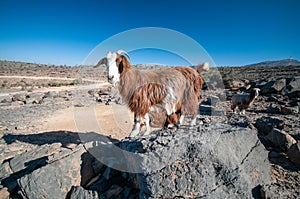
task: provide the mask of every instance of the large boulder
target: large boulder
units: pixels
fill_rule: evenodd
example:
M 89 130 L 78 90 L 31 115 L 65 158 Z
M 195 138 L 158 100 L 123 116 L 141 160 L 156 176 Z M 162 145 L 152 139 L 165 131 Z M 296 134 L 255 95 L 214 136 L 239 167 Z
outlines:
M 274 117 L 268 117 L 263 116 L 265 117 L 258 118 L 255 123 L 254 125 L 257 129 L 259 134 L 262 135 L 266 135 L 270 133 L 273 129 L 273 128 L 282 129 L 283 124 L 284 126 L 284 121 L 278 118 Z
M 72 186 L 76 186 L 80 185 L 81 179 L 81 157 L 85 150 L 83 146 L 84 145 L 80 145 L 73 150 L 67 149 L 62 149 L 62 151 L 54 154 L 48 157 L 47 165 L 35 170 L 31 173 L 26 175 L 18 180 L 18 184 L 21 191 L 18 193 L 24 198 L 66 198 L 66 197 Z
M 239 80 L 235 80 L 229 79 L 230 80 L 225 80 L 224 83 L 225 88 L 227 89 L 231 89 L 235 90 L 239 89 L 243 87 L 245 87 L 246 83 L 245 85 L 245 82 Z
M 286 79 L 282 78 L 272 81 L 268 82 L 268 83 L 261 87 L 261 94 L 266 94 L 279 93 L 286 85 Z
M 263 138 L 266 140 L 268 146 L 272 148 L 274 150 L 280 152 L 286 152 L 292 145 L 296 143 L 296 141 L 292 136 L 285 132 L 277 129 L 273 129 L 268 135 Z
M 286 106 L 282 106 L 281 109 L 281 113 L 287 115 L 294 114 L 298 114 L 299 112 L 299 106 L 288 107 Z
M 235 127 L 229 125 L 218 124 L 203 128 L 191 131 L 185 130 L 177 131 L 176 133 L 158 132 L 159 134 L 145 139 L 143 138 L 134 139 L 121 145 L 124 149 L 140 155 L 143 157 L 138 163 L 143 172 L 136 175 L 134 182 L 140 191 L 139 198 L 162 198 L 185 197 L 220 198 L 249 198 L 254 195 L 258 194 L 257 187 L 260 184 L 270 183 L 270 172 L 267 152 L 257 138 L 256 133 L 248 129 Z M 127 167 L 136 166 L 137 161 L 131 161 Z
M 282 91 L 282 94 L 286 95 L 290 97 L 300 97 L 300 76 L 295 76 L 297 77 L 292 78 L 286 86 Z

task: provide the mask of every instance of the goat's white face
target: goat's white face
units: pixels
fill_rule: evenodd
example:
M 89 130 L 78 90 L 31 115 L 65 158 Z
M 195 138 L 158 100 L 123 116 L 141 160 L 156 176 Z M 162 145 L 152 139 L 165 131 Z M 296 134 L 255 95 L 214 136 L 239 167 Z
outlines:
M 108 52 L 106 57 L 107 61 L 108 73 L 108 79 L 109 83 L 115 84 L 119 81 L 120 77 L 120 75 L 118 67 L 116 63 L 117 55 L 118 57 L 117 53 Z
M 259 95 L 259 93 L 260 89 L 258 88 L 254 88 L 255 93 L 255 97 L 258 97 Z

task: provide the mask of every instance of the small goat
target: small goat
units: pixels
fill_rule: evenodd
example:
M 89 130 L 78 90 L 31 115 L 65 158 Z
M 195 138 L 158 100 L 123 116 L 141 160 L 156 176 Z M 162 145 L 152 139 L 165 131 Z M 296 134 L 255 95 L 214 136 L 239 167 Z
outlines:
M 144 73 L 132 67 L 127 59 L 124 55 L 120 54 L 124 53 L 129 59 L 129 55 L 123 50 L 118 51 L 113 53 L 109 52 L 106 57 L 99 61 L 97 65 L 106 64 L 108 67 L 108 81 L 114 85 L 118 85 L 118 89 L 122 98 L 123 102 L 127 103 L 131 111 L 134 111 L 134 126 L 130 136 L 134 136 L 138 134 L 140 130 L 140 124 L 142 120 L 146 125 L 146 130 L 145 134 L 150 134 L 150 122 L 149 111 L 156 106 L 161 106 L 170 118 L 167 119 L 174 121 L 172 114 L 178 114 L 179 110 L 181 116 L 192 113 L 193 117 L 191 125 L 194 125 L 196 121 L 196 117 L 198 110 L 198 98 L 202 84 L 198 87 L 199 79 L 199 73 L 193 69 L 193 74 L 189 76 L 188 70 L 190 69 L 171 68 L 158 72 L 146 72 Z M 184 118 L 180 116 L 179 122 L 180 124 Z M 181 67 L 185 68 L 189 67 Z
M 237 108 L 238 108 L 241 114 L 245 114 L 245 110 L 251 107 L 254 101 L 259 95 L 259 93 L 260 89 L 256 88 L 255 88 L 251 90 L 250 94 L 236 94 L 232 96 L 232 103 L 231 108 L 235 114 L 237 110 Z

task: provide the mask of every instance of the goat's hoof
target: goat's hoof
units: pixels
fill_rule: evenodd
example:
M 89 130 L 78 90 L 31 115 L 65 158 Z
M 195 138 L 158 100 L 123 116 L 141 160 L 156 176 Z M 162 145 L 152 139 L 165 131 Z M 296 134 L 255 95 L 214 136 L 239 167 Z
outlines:
M 102 103 L 103 101 L 100 97 L 96 99 L 97 102 Z
M 191 127 L 195 127 L 196 125 L 196 119 L 194 122 L 193 120 L 190 124 Z
M 178 130 L 180 127 L 180 125 L 176 124 L 175 124 L 172 126 L 167 128 L 169 129 L 173 132 Z
M 130 132 L 132 133 L 129 134 L 129 137 L 134 137 L 138 135 L 139 133 L 139 131 L 138 130 L 134 130 Z
M 152 132 L 148 131 L 145 131 L 143 134 L 143 136 L 147 136 Z
M 188 128 L 191 129 L 197 129 L 197 126 L 196 125 L 192 125 Z

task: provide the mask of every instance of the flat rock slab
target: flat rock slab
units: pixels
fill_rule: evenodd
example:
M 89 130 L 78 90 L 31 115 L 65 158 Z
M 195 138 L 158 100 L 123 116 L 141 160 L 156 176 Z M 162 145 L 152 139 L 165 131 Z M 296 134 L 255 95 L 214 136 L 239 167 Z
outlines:
M 217 124 L 202 129 L 199 131 L 178 131 L 173 134 L 165 132 L 155 137 L 139 139 L 134 139 L 122 146 L 128 150 L 142 155 L 139 164 L 144 172 L 136 175 L 136 185 L 140 190 L 140 198 L 148 198 L 198 197 L 207 198 L 248 198 L 258 193 L 257 188 L 260 184 L 265 184 L 270 183 L 270 171 L 267 151 L 256 137 L 256 132 L 243 128 L 239 128 L 228 125 Z M 131 161 L 135 164 L 130 166 L 136 166 L 136 161 Z
M 78 147 L 72 150 L 65 149 L 69 152 L 68 153 L 64 151 L 60 157 L 56 154 L 51 163 L 34 171 L 18 180 L 18 184 L 22 191 L 23 198 L 66 198 L 67 194 L 70 190 L 72 186 L 80 185 L 80 181 L 81 161 L 81 156 L 85 151 L 84 147 L 80 144 Z

